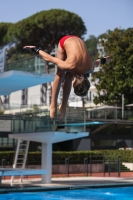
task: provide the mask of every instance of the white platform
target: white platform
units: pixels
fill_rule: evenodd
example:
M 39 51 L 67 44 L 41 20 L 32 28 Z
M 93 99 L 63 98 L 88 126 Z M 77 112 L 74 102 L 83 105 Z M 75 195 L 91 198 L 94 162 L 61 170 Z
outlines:
M 9 95 L 13 92 L 24 89 L 26 89 L 26 88 L 38 85 L 53 81 L 55 76 L 54 74 L 47 74 L 37 75 L 29 72 L 17 71 L 13 70 L 15 71 L 9 71 L 2 73 L 0 73 L 0 86 L 1 84 L 0 91 L 0 95 Z
M 42 175 L 42 183 L 51 183 L 52 173 L 52 143 L 55 143 L 70 140 L 85 137 L 89 136 L 89 133 L 87 132 L 72 133 L 60 132 L 35 132 L 37 133 L 32 133 L 14 134 L 10 134 L 9 137 L 12 138 L 25 140 L 32 141 L 41 142 L 42 144 L 42 169 L 46 170 L 47 172 L 47 174 Z
M 14 134 L 10 134 L 9 136 L 10 138 L 21 139 L 26 140 L 39 142 L 46 143 L 55 143 L 69 140 L 85 137 L 89 135 L 89 133 L 87 132 L 71 133 L 62 132 L 58 132 L 54 131 L 56 132 L 44 132 L 28 133 Z

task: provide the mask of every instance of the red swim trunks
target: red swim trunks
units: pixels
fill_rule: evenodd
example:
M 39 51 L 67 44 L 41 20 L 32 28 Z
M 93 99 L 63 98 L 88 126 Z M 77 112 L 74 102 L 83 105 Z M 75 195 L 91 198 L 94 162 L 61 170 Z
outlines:
M 59 41 L 60 45 L 62 48 L 63 50 L 64 48 L 64 44 L 65 40 L 71 37 L 77 37 L 79 36 L 72 35 L 68 35 L 66 36 L 65 36 Z

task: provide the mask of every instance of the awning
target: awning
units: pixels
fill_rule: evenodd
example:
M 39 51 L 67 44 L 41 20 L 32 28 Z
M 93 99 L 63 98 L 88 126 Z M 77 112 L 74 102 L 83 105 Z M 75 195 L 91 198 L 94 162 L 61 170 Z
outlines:
M 103 110 L 114 109 L 112 110 L 117 109 L 121 109 L 123 107 L 114 106 L 110 106 L 104 105 L 106 106 L 101 106 L 93 108 L 89 108 L 86 110 L 90 111 L 99 110 Z

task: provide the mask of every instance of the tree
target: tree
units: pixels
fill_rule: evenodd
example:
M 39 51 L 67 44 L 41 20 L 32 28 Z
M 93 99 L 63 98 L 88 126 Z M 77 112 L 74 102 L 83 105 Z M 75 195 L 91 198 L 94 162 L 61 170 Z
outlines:
M 100 80 L 95 84 L 98 91 L 98 95 L 93 99 L 96 104 L 101 103 L 105 103 L 109 104 L 114 103 L 121 104 L 122 94 L 124 94 L 126 104 L 129 104 L 133 102 L 133 28 L 129 28 L 131 29 L 123 30 L 116 29 L 113 31 L 108 31 L 108 33 L 104 34 L 103 33 L 103 37 L 107 39 L 107 42 L 103 44 L 105 48 L 106 51 L 112 56 L 112 60 L 111 62 L 100 67 L 100 71 L 93 74 L 93 81 Z
M 0 46 L 5 45 L 7 42 L 7 38 L 5 37 L 7 33 L 8 29 L 12 24 L 13 23 L 6 23 L 2 22 L 1 24 L 0 22 Z
M 97 47 L 98 38 L 93 35 L 90 35 L 88 39 L 85 41 L 87 48 L 88 51 L 92 58 L 95 59 L 96 55 L 98 54 Z
M 75 34 L 81 37 L 86 33 L 86 28 L 83 21 L 82 20 L 79 16 L 71 12 L 63 10 L 57 9 L 50 9 L 52 10 L 42 11 L 22 20 L 10 27 L 7 34 L 9 39 L 15 41 L 16 45 L 17 43 L 17 48 L 22 51 L 22 47 L 29 44 L 30 45 L 34 45 L 42 47 L 43 49 L 49 53 L 50 53 L 55 46 L 59 41 L 59 39 L 65 35 L 66 35 L 70 34 L 75 35 Z
M 42 47 L 43 49 L 49 53 L 51 52 L 54 47 L 58 44 L 60 38 L 64 36 L 65 35 L 71 34 L 75 34 L 81 37 L 86 33 L 86 28 L 81 18 L 77 15 L 68 11 L 57 9 L 53 9 L 46 11 L 42 11 L 20 21 L 9 28 L 7 35 L 8 38 L 16 43 L 16 47 L 19 52 L 23 52 L 23 54 L 27 52 L 23 50 L 23 46 L 30 44 Z M 46 65 L 46 71 L 48 74 L 48 62 Z

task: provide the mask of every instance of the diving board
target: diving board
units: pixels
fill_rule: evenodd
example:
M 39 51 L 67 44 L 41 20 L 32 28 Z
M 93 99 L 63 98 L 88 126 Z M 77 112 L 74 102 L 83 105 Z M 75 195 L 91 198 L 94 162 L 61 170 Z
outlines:
M 27 88 L 38 85 L 53 81 L 55 77 L 55 74 L 44 74 L 38 75 L 28 72 L 12 70 L 13 71 L 8 71 L 1 73 L 0 74 L 0 84 L 4 86 L 5 87 L 0 87 L 0 95 L 9 95 L 13 92 Z
M 62 124 L 57 124 L 56 123 L 57 127 L 64 126 L 68 127 L 69 126 L 79 126 L 92 125 L 97 125 L 104 124 L 107 122 L 82 122 L 78 123 L 74 123 Z
M 1 180 L 3 176 L 20 176 L 29 175 L 27 176 L 34 175 L 43 175 L 47 173 L 48 172 L 44 169 L 23 169 L 19 168 L 21 169 L 7 168 L 0 168 L 0 183 L 1 185 Z
M 78 130 L 79 132 L 79 127 L 83 127 L 82 128 L 81 130 L 80 128 L 80 131 L 84 131 L 83 130 L 85 131 L 85 129 L 83 129 L 85 127 L 88 125 L 99 125 L 108 123 L 106 122 L 99 122 L 95 121 L 97 122 L 86 122 L 72 123 L 68 123 L 64 122 L 66 123 L 60 123 L 62 124 L 54 122 L 53 125 L 48 125 L 38 126 L 37 125 L 36 130 L 42 129 L 49 128 L 51 128 L 54 132 L 55 130 L 58 131 L 58 128 L 62 127 L 67 128 L 68 127 L 72 127 L 73 129 L 72 131 L 72 129 L 68 131 L 67 130 L 66 128 L 66 133 L 67 132 L 78 132 Z

